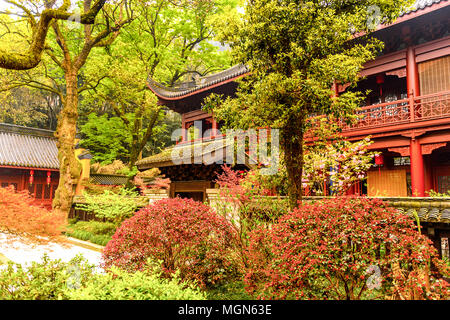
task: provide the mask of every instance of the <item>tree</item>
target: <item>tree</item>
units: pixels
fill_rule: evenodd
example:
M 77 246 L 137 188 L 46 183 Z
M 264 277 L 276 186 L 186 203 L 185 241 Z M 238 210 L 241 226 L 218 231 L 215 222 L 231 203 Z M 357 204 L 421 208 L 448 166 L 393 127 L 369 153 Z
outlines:
M 4 0 L 8 3 L 19 9 L 23 13 L 19 14 L 25 16 L 31 28 L 31 34 L 27 37 L 29 45 L 27 48 L 19 51 L 6 50 L 0 46 L 0 68 L 16 70 L 24 70 L 31 69 L 37 66 L 41 60 L 42 54 L 45 49 L 47 35 L 50 28 L 58 21 L 66 21 L 70 19 L 76 20 L 79 24 L 89 25 L 93 24 L 97 15 L 104 5 L 107 0 L 99 0 L 93 3 L 90 0 L 86 2 L 85 10 L 81 13 L 70 12 L 71 4 L 71 0 L 64 0 L 62 5 L 57 8 L 53 8 L 56 2 L 53 0 L 43 0 L 45 9 L 39 13 L 32 11 L 32 7 L 38 8 L 35 2 L 29 7 L 21 1 Z M 39 17 L 38 21 L 35 16 Z
M 21 4 L 17 5 L 28 17 L 31 28 L 31 33 L 33 40 L 48 24 L 53 32 L 53 36 L 45 42 L 45 52 L 51 62 L 51 68 L 43 67 L 47 75 L 51 72 L 55 73 L 55 69 L 62 74 L 64 86 L 56 87 L 52 86 L 29 74 L 27 81 L 17 83 L 11 82 L 9 86 L 13 88 L 21 85 L 26 85 L 45 90 L 51 91 L 58 95 L 62 102 L 63 107 L 59 116 L 56 132 L 58 151 L 58 157 L 60 165 L 60 178 L 53 202 L 53 208 L 68 215 L 71 206 L 74 193 L 74 185 L 78 181 L 80 174 L 80 165 L 74 154 L 75 138 L 77 128 L 79 93 L 92 88 L 99 79 L 84 79 L 84 83 L 80 83 L 80 74 L 87 61 L 92 50 L 110 45 L 118 35 L 119 30 L 134 18 L 128 2 L 124 1 L 103 7 L 103 1 L 94 3 L 90 0 L 77 1 L 80 12 L 75 18 L 86 24 L 81 29 L 77 23 L 75 28 L 66 20 L 71 16 L 65 11 L 50 9 L 55 3 L 46 3 L 46 8 L 40 15 L 39 25 L 44 22 L 44 27 L 37 27 L 30 9 Z M 34 59 L 41 59 L 39 50 L 32 47 L 30 55 L 33 55 Z M 25 67 L 15 69 L 28 69 L 38 65 L 33 62 Z M 101 3 L 101 15 L 95 19 L 99 10 L 99 3 Z M 28 33 L 18 35 L 19 39 L 26 38 Z M 45 21 L 54 16 L 56 20 L 46 23 Z M 64 5 L 70 5 L 70 1 L 65 0 Z M 44 36 L 47 37 L 47 29 Z
M 244 129 L 268 126 L 280 130 L 281 143 L 289 181 L 290 206 L 295 207 L 301 198 L 302 190 L 303 144 L 305 129 L 305 121 L 310 114 L 333 114 L 337 119 L 346 118 L 349 122 L 361 100 L 362 94 L 348 91 L 337 97 L 332 87 L 337 83 L 348 83 L 354 85 L 358 80 L 358 73 L 365 62 L 374 58 L 383 44 L 369 35 L 375 26 L 371 23 L 374 19 L 370 14 L 374 11 L 379 12 L 379 18 L 382 23 L 391 23 L 411 1 L 407 0 L 320 1 L 264 0 L 248 0 L 243 20 L 227 25 L 222 34 L 222 39 L 229 41 L 233 50 L 236 61 L 247 65 L 252 74 L 240 83 L 236 98 L 228 98 L 223 102 L 213 107 L 216 117 L 224 121 L 226 126 Z M 355 35 L 365 33 L 355 41 Z M 380 10 L 372 10 L 375 6 Z
M 139 8 L 136 14 L 137 18 L 123 30 L 116 40 L 107 50 L 98 53 L 94 59 L 100 61 L 87 68 L 86 74 L 106 74 L 105 78 L 96 89 L 88 92 L 83 103 L 88 111 L 102 109 L 107 111 L 111 120 L 120 119 L 130 136 L 127 161 L 131 169 L 143 152 L 147 143 L 164 130 L 163 119 L 167 112 L 157 102 L 157 97 L 144 85 L 149 77 L 170 86 L 194 74 L 203 75 L 218 70 L 227 68 L 230 64 L 229 52 L 221 51 L 219 47 L 211 42 L 214 36 L 212 22 L 214 17 L 223 15 L 228 9 L 233 9 L 236 5 L 236 0 L 212 1 L 199 1 L 181 5 L 168 0 L 158 0 Z M 95 140 L 96 136 L 87 138 Z
M 303 190 L 306 189 L 316 195 L 325 195 L 327 181 L 330 181 L 330 190 L 331 194 L 342 195 L 354 184 L 366 178 L 367 171 L 373 166 L 372 162 L 376 152 L 368 152 L 368 147 L 373 143 L 368 135 L 365 139 L 352 142 L 344 139 L 340 133 L 339 122 L 330 117 L 312 117 L 307 120 L 309 128 L 306 135 L 311 139 L 304 144 L 304 159 L 302 181 Z

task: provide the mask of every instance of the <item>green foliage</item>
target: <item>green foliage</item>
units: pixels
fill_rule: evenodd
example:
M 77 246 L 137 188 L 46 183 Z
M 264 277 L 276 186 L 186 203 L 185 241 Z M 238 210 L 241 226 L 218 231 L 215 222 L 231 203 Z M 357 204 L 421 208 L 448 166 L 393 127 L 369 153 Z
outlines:
M 88 121 L 84 124 L 80 126 L 80 131 L 83 135 L 83 138 L 80 143 L 82 147 L 90 150 L 90 152 L 93 156 L 93 161 L 108 164 L 117 159 L 127 162 L 129 159 L 129 151 L 132 142 L 131 135 L 122 121 L 117 117 L 112 117 L 108 118 L 107 114 L 100 116 L 92 112 L 88 117 Z
M 134 192 L 124 188 L 117 193 L 112 192 L 105 190 L 103 194 L 91 195 L 85 192 L 83 194 L 85 200 L 84 203 L 77 203 L 75 208 L 93 213 L 97 218 L 106 220 L 113 223 L 117 226 L 123 221 L 131 216 L 146 200 L 140 197 Z
M 433 190 L 428 190 L 430 191 L 427 191 L 429 197 L 441 198 L 444 197 L 450 197 L 450 190 L 446 190 L 448 191 L 444 193 L 440 193 Z
M 245 14 L 242 20 L 230 20 L 230 24 L 222 30 L 222 39 L 230 42 L 236 62 L 246 63 L 252 73 L 241 82 L 235 97 L 228 97 L 223 103 L 215 96 L 205 102 L 212 109 L 217 119 L 224 121 L 226 127 L 232 127 L 241 129 L 262 127 L 279 128 L 281 143 L 289 181 L 290 207 L 295 207 L 301 196 L 301 187 L 303 156 L 302 147 L 306 118 L 313 113 L 331 115 L 338 119 L 350 121 L 355 118 L 355 112 L 363 98 L 363 93 L 347 91 L 336 97 L 332 89 L 334 83 L 348 83 L 354 86 L 359 79 L 358 73 L 366 62 L 375 58 L 383 46 L 379 40 L 370 38 L 370 32 L 376 27 L 371 24 L 371 8 L 376 5 L 379 9 L 379 19 L 384 23 L 392 22 L 412 0 L 317 1 L 267 0 L 247 1 Z M 358 33 L 367 34 L 354 42 L 354 35 Z
M 66 294 L 67 286 L 71 286 L 75 287 L 80 286 L 91 278 L 93 274 L 94 266 L 88 264 L 86 260 L 81 256 L 77 256 L 68 262 L 63 262 L 60 260 L 52 260 L 46 255 L 44 255 L 41 262 L 34 262 L 29 266 L 25 267 L 20 264 L 9 262 L 6 268 L 0 270 L 0 300 L 58 300 L 67 299 L 68 295 Z
M 89 265 L 80 254 L 67 263 L 60 260 L 52 260 L 45 254 L 40 262 L 35 262 L 26 267 L 9 261 L 7 267 L 0 270 L 0 300 L 65 300 L 69 299 L 84 300 L 163 300 L 168 299 L 173 300 L 177 299 L 182 300 L 204 300 L 206 295 L 191 283 L 181 281 L 177 273 L 170 279 L 162 278 L 160 269 L 149 264 L 145 270 L 132 273 L 128 273 L 113 266 L 107 273 L 95 273 L 93 265 Z
M 173 143 L 170 138 L 173 129 L 180 126 L 180 117 L 158 105 L 156 96 L 145 86 L 148 76 L 165 85 L 171 86 L 181 81 L 191 81 L 192 76 L 204 75 L 230 66 L 230 53 L 213 42 L 213 27 L 211 18 L 223 14 L 231 7 L 236 6 L 236 0 L 195 1 L 181 4 L 166 0 L 157 0 L 135 8 L 136 19 L 129 24 L 106 51 L 97 51 L 85 71 L 85 77 L 99 78 L 99 75 L 105 75 L 96 88 L 85 93 L 81 109 L 81 117 L 93 111 L 107 113 L 108 117 L 123 122 L 117 127 L 123 133 L 119 136 L 127 136 L 129 145 L 127 149 L 128 153 L 123 159 L 132 166 L 142 152 L 152 154 Z M 94 143 L 92 150 L 97 150 Z M 99 135 L 104 134 L 99 129 Z
M 208 289 L 206 292 L 208 300 L 252 300 L 253 298 L 245 291 L 245 287 L 243 281 L 232 281 L 227 283 L 226 283 L 216 287 Z
M 109 242 L 116 229 L 116 225 L 110 222 L 92 221 L 78 221 L 71 224 L 67 227 L 66 234 L 71 237 L 86 241 L 90 241 L 91 242 L 99 245 L 104 246 Z
M 2 254 L 0 252 L 0 265 L 5 264 L 7 264 L 10 260 Z
M 69 290 L 67 293 L 71 299 L 80 300 L 205 300 L 205 294 L 193 285 L 180 280 L 178 274 L 169 279 L 161 278 L 161 271 L 150 267 L 143 271 L 129 273 L 113 266 L 108 271 L 106 274 L 95 274 L 86 285 L 79 289 L 75 290 Z

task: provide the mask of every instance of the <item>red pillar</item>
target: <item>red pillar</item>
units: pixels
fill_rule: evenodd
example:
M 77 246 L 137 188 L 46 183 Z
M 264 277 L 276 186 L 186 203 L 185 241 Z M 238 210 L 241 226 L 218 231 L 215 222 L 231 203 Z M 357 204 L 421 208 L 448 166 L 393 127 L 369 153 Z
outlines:
M 218 126 L 216 121 L 213 117 L 212 120 L 212 138 L 216 137 L 218 134 L 217 129 L 218 131 Z
M 410 158 L 411 178 L 411 182 L 412 196 L 425 197 L 425 185 L 424 164 L 421 147 L 420 143 L 418 139 L 412 139 L 410 143 Z
M 415 51 L 412 47 L 408 47 L 406 54 L 406 61 L 407 83 L 407 92 L 410 104 L 410 108 L 411 122 L 415 121 L 414 106 L 414 97 L 420 96 L 420 87 L 419 80 L 418 69 L 415 57 Z

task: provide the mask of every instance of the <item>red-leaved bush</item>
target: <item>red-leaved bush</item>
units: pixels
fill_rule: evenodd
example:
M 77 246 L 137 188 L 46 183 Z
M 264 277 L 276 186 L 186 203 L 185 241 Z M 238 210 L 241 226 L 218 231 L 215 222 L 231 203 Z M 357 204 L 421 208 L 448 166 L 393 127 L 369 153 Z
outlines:
M 29 236 L 52 237 L 60 235 L 66 223 L 65 216 L 36 205 L 32 202 L 36 200 L 26 191 L 16 192 L 12 186 L 4 188 L 0 188 L 0 229 L 9 232 L 21 234 L 25 234 Z
M 427 237 L 419 233 L 411 217 L 388 206 L 380 200 L 354 197 L 341 197 L 303 205 L 280 218 L 278 223 L 269 228 L 262 226 L 251 232 L 248 250 L 248 259 L 251 263 L 245 277 L 246 290 L 259 298 L 274 299 L 294 298 L 299 299 L 441 299 L 449 296 L 448 283 L 440 277 L 449 275 L 449 267 L 437 258 L 437 252 Z
M 103 251 L 103 261 L 106 268 L 114 265 L 129 271 L 140 270 L 144 267 L 149 257 L 153 262 L 162 261 L 162 269 L 168 275 L 178 270 L 182 279 L 191 280 L 196 280 L 200 286 L 204 286 L 217 283 L 224 279 L 235 270 L 232 254 L 232 247 L 235 237 L 233 230 L 227 220 L 213 211 L 208 206 L 190 199 L 173 198 L 160 200 L 140 210 L 132 217 L 123 222 Z

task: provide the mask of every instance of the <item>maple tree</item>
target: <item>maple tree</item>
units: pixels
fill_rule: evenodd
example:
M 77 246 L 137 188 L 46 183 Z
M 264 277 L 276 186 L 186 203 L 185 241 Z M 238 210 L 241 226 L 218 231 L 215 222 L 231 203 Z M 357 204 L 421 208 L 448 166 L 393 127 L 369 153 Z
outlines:
M 43 207 L 39 206 L 34 203 L 35 199 L 29 195 L 28 191 L 16 192 L 13 186 L 4 188 L 0 188 L 0 229 L 6 231 L 14 233 L 24 234 L 36 239 L 43 239 L 39 237 L 52 237 L 59 236 L 64 229 L 65 223 L 65 215 L 58 212 L 50 211 Z

